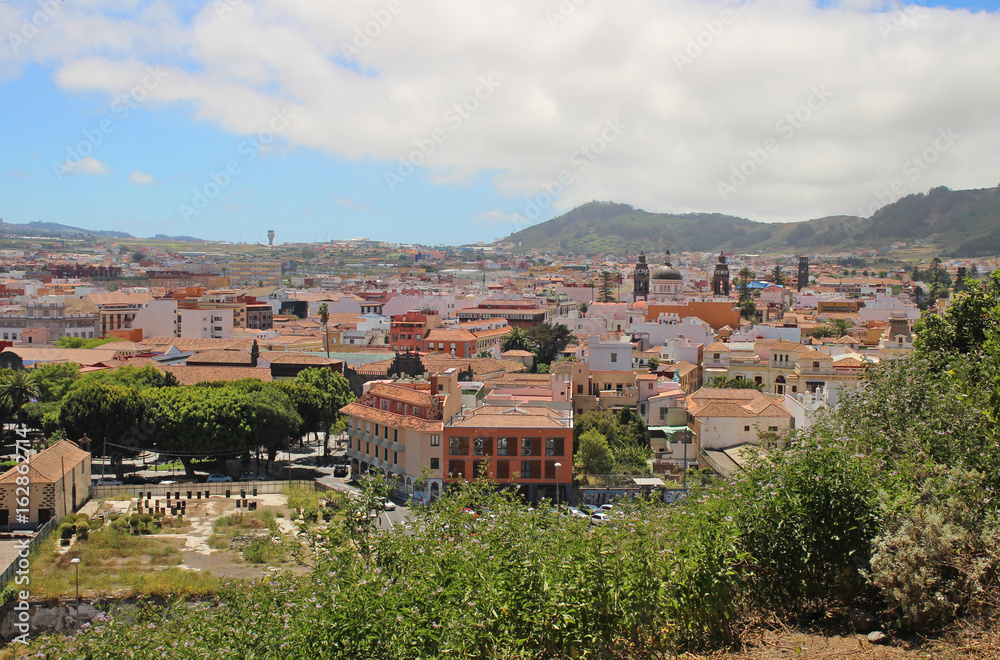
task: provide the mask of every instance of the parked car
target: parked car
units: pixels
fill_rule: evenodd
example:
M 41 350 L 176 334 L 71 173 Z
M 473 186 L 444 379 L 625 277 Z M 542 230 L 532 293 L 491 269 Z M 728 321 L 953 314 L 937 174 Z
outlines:
M 217 483 L 232 482 L 232 478 L 228 476 L 221 474 L 217 473 L 213 473 L 208 475 L 206 479 L 206 483 Z
M 349 467 L 346 465 L 335 465 L 333 472 L 333 477 L 347 477 L 349 473 Z
M 583 512 L 591 514 L 595 513 L 600 512 L 600 508 L 594 505 L 590 504 L 582 504 L 580 508 Z
M 605 512 L 610 511 L 614 508 L 612 504 L 603 504 L 600 506 L 600 510 Z
M 176 485 L 180 483 L 176 480 L 170 479 L 165 479 L 158 482 L 161 485 Z
M 105 477 L 97 479 L 94 485 L 99 486 L 120 486 L 125 484 L 123 482 L 115 478 Z
M 243 482 L 250 481 L 263 481 L 262 477 L 254 473 L 244 473 L 239 477 L 239 481 Z
M 590 518 L 590 525 L 597 525 L 606 524 L 611 521 L 610 517 L 605 513 L 593 513 Z
M 588 519 L 590 516 L 590 514 L 584 512 L 579 509 L 574 507 L 569 507 L 569 513 L 570 517 L 575 518 Z
M 141 475 L 134 474 L 125 476 L 123 480 L 124 484 L 133 485 L 145 485 L 150 484 L 155 482 Z
M 396 510 L 396 504 L 392 501 L 388 499 L 382 498 L 381 501 L 383 510 L 388 511 L 392 511 Z

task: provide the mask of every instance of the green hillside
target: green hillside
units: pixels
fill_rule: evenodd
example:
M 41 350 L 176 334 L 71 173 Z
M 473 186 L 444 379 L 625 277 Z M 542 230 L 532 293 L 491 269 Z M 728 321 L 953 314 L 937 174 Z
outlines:
M 753 252 L 796 252 L 827 253 L 886 247 L 895 242 L 933 246 L 941 255 L 967 257 L 1000 254 L 1000 188 L 954 191 L 941 187 L 925 193 L 912 194 L 880 209 L 869 218 L 850 216 L 833 216 L 790 223 L 765 223 L 728 215 L 708 213 L 675 214 L 646 212 L 626 204 L 607 202 L 590 202 L 558 217 L 512 234 L 497 243 L 524 250 L 557 251 L 587 254 L 609 253 L 621 254 L 655 250 L 669 240 L 673 251 L 710 251 L 718 249 Z

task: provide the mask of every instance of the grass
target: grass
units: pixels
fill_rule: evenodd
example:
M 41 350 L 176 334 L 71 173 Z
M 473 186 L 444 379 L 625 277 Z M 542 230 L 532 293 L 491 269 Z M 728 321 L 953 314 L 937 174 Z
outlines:
M 147 535 L 132 535 L 106 527 L 90 532 L 89 539 L 75 542 L 72 549 L 62 555 L 57 553 L 56 539 L 52 537 L 45 542 L 31 561 L 30 589 L 33 598 L 50 599 L 74 595 L 76 586 L 76 566 L 70 562 L 74 558 L 79 558 L 79 582 L 81 595 L 112 595 L 124 597 L 162 597 L 177 596 L 187 598 L 205 597 L 215 593 L 219 582 L 211 573 L 184 570 L 176 566 L 182 562 L 178 544 L 174 541 Z
M 230 550 L 233 538 L 248 532 L 267 529 L 273 534 L 279 532 L 275 512 L 267 509 L 246 513 L 238 513 L 220 517 L 213 524 L 213 533 L 207 541 L 209 547 L 219 550 Z M 242 551 L 244 559 L 253 563 L 277 563 L 285 560 L 285 552 L 282 545 L 272 543 L 269 536 L 254 541 Z
M 295 486 L 284 489 L 284 493 L 287 498 L 288 507 L 293 510 L 315 508 L 319 507 L 321 500 L 333 505 L 338 505 L 342 503 L 342 498 L 345 496 L 340 493 L 333 491 L 321 491 L 313 488 L 301 486 Z

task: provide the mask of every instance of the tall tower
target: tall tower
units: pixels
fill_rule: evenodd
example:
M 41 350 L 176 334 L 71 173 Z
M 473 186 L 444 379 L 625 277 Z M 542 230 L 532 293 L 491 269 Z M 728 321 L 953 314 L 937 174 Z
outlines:
M 731 289 L 730 284 L 730 275 L 728 265 L 724 253 L 720 252 L 713 276 L 713 292 L 715 296 L 722 296 L 729 297 Z
M 640 252 L 633 276 L 633 302 L 637 301 L 640 297 L 643 300 L 648 301 L 650 282 L 650 273 L 644 252 Z
M 276 235 L 275 231 L 272 229 L 267 232 L 268 242 L 269 240 L 269 245 L 273 246 L 275 237 Z
M 797 291 L 801 291 L 803 287 L 808 285 L 809 281 L 809 261 L 807 256 L 800 256 L 798 261 L 797 280 Z

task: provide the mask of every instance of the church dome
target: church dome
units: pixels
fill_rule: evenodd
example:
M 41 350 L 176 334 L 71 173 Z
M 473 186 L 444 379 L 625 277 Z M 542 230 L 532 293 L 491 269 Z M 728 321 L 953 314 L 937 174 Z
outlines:
M 682 281 L 683 278 L 679 271 L 670 264 L 670 254 L 668 249 L 666 252 L 665 263 L 651 270 L 650 275 L 650 280 L 667 280 Z

